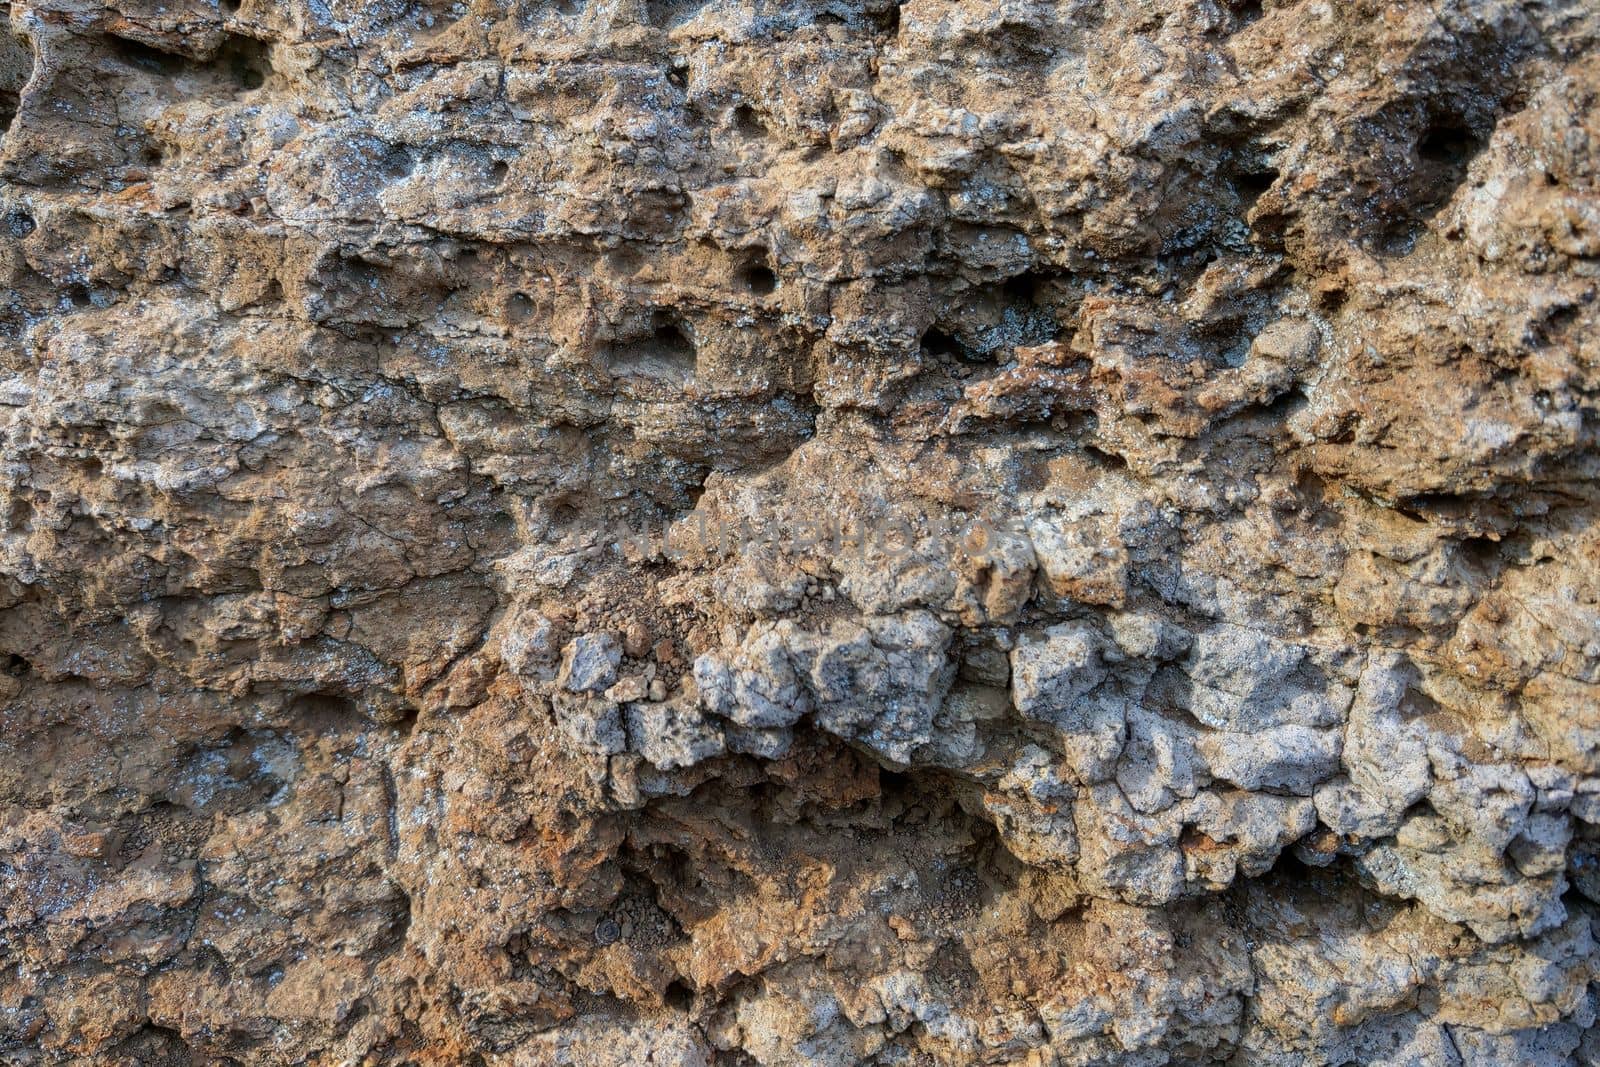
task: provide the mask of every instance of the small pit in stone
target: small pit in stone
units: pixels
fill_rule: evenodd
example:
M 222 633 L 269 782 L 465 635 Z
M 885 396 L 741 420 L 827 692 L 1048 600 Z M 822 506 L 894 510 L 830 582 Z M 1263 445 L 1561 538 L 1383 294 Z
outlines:
M 533 301 L 527 294 L 518 292 L 511 295 L 507 302 L 506 319 L 508 323 L 516 324 L 528 321 L 533 315 L 535 309 Z
M 106 39 L 108 51 L 119 62 L 129 68 L 162 77 L 173 77 L 183 72 L 188 64 L 182 57 L 159 50 L 143 43 L 119 37 L 108 35 Z
M 345 731 L 361 724 L 364 718 L 355 702 L 343 695 L 326 692 L 314 692 L 297 695 L 288 702 L 288 716 L 294 728 L 311 735 L 327 734 Z
M 1035 306 L 1039 302 L 1040 290 L 1043 280 L 1039 275 L 1031 271 L 1026 271 L 1005 280 L 1001 288 L 1001 297 L 1006 304 L 1027 307 Z
M 379 170 L 387 180 L 398 181 L 410 176 L 416 164 L 416 160 L 411 151 L 403 145 L 390 146 L 379 161 Z
M 1447 167 L 1463 166 L 1476 153 L 1478 142 L 1472 133 L 1460 122 L 1446 121 L 1429 125 L 1417 143 L 1418 158 L 1425 163 Z
M 1420 134 L 1415 145 L 1417 171 L 1414 177 L 1413 202 L 1418 215 L 1424 220 L 1447 202 L 1466 179 L 1469 164 L 1483 147 L 1483 141 L 1459 118 L 1448 117 L 1431 122 Z
M 1053 308 L 1056 279 L 1050 272 L 1028 269 L 996 282 L 959 290 L 936 310 L 936 324 L 959 323 L 958 330 L 935 324 L 922 335 L 921 346 L 927 356 L 944 361 L 955 360 L 963 363 L 997 365 L 1012 358 L 1017 348 L 1044 344 L 1058 337 L 1061 329 Z
M 766 135 L 766 128 L 755 108 L 747 104 L 740 104 L 733 109 L 733 126 L 736 132 L 745 137 L 752 138 L 759 138 Z
M 107 51 L 123 66 L 165 79 L 199 76 L 222 80 L 236 91 L 247 91 L 262 88 L 272 71 L 269 45 L 243 34 L 228 34 L 214 56 L 207 62 L 196 61 L 186 56 L 161 50 L 145 43 L 111 35 L 105 37 Z
M 246 36 L 234 34 L 229 36 L 213 61 L 214 65 L 241 89 L 248 91 L 263 87 L 271 71 L 270 50 L 265 43 Z
M 777 288 L 777 276 L 765 263 L 757 262 L 746 265 L 740 273 L 740 280 L 746 290 L 755 295 L 762 296 L 770 294 Z
M 647 339 L 615 345 L 604 354 L 603 361 L 606 371 L 616 377 L 649 379 L 668 382 L 685 383 L 694 376 L 696 365 L 695 348 L 683 325 L 671 317 L 659 314 L 655 317 L 653 334 Z
M 677 1012 L 687 1012 L 693 1007 L 694 999 L 694 993 L 688 986 L 681 981 L 675 980 L 668 984 L 663 994 L 664 1004 L 670 1009 Z
M 1408 254 L 1425 231 L 1427 223 L 1449 202 L 1466 179 L 1471 161 L 1483 148 L 1485 141 L 1458 114 L 1446 113 L 1430 120 L 1416 136 L 1412 152 L 1413 170 L 1408 179 L 1404 201 L 1394 208 L 1378 236 L 1377 247 L 1382 255 L 1393 256 Z
M 1259 170 L 1243 172 L 1236 176 L 1233 183 L 1240 203 L 1241 215 L 1247 215 L 1261 196 L 1271 188 L 1279 178 L 1278 172 L 1270 167 Z
M 1241 0 L 1230 5 L 1235 16 L 1241 26 L 1252 24 L 1260 19 L 1264 15 L 1263 4 L 1260 0 Z
M 900 29 L 901 3 L 895 1 L 873 18 L 877 31 L 891 38 L 897 37 Z
M 927 329 L 920 338 L 920 347 L 924 353 L 937 359 L 952 359 L 964 361 L 972 361 L 966 349 L 955 337 L 935 325 Z

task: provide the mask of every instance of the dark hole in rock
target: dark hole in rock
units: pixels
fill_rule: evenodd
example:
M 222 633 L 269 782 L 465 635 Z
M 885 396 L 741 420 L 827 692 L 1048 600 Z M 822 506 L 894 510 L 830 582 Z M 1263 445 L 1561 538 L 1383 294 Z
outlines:
M 1404 200 L 1388 209 L 1383 227 L 1368 238 L 1369 246 L 1381 255 L 1393 257 L 1409 254 L 1428 229 L 1428 223 L 1447 205 L 1467 176 L 1470 162 L 1485 143 L 1459 116 L 1447 114 L 1431 121 L 1418 135 L 1413 147 L 1414 169 L 1407 179 Z
M 955 349 L 948 353 L 970 364 L 1000 363 L 1018 348 L 1046 343 L 1060 335 L 1060 325 L 1054 312 L 1055 278 L 1048 272 L 1025 270 L 1004 280 L 966 291 L 940 310 L 941 320 L 962 324 L 952 341 Z
M 32 216 L 25 211 L 17 210 L 8 214 L 5 221 L 6 229 L 11 236 L 19 239 L 27 237 L 36 230 L 36 223 Z
M 661 352 L 675 363 L 681 363 L 685 361 L 692 367 L 694 352 L 692 344 L 681 327 L 674 323 L 665 323 L 656 329 L 653 338 L 653 343 Z
M 1009 305 L 1032 306 L 1038 304 L 1043 278 L 1030 270 L 1006 279 L 1002 286 L 1002 299 Z
M 137 70 L 170 78 L 184 71 L 186 64 L 182 58 L 159 50 L 143 43 L 107 35 L 106 40 L 110 54 L 121 63 Z
M 534 314 L 534 304 L 531 298 L 526 294 L 520 292 L 512 294 L 507 303 L 506 316 L 508 322 L 515 323 L 525 322 Z
M 1579 309 L 1574 306 L 1566 306 L 1553 310 L 1534 330 L 1535 337 L 1543 344 L 1548 345 L 1559 341 L 1579 319 Z
M 695 347 L 682 326 L 676 321 L 658 315 L 653 333 L 649 339 L 613 346 L 603 359 L 608 372 L 619 377 L 632 377 L 682 382 L 694 377 L 696 362 Z
M 772 293 L 777 285 L 777 276 L 767 265 L 756 263 L 745 267 L 741 273 L 741 280 L 746 289 L 754 295 L 766 295 Z
M 93 302 L 89 289 L 85 286 L 78 284 L 67 286 L 66 294 L 71 303 L 77 307 L 87 307 Z
M 1124 471 L 1128 469 L 1127 461 L 1123 456 L 1091 444 L 1084 444 L 1083 449 L 1084 453 L 1092 457 L 1106 467 L 1110 469 Z
M 215 76 L 221 76 L 241 90 L 250 90 L 262 87 L 271 71 L 270 50 L 267 44 L 241 34 L 229 34 L 209 63 L 199 63 L 182 56 L 169 53 L 140 42 L 109 35 L 105 38 L 109 53 L 122 64 L 137 70 L 167 78 L 210 72 Z
M 1501 542 L 1485 536 L 1476 536 L 1463 539 L 1459 544 L 1459 550 L 1463 559 L 1482 570 L 1491 572 L 1497 570 L 1502 547 Z
M 413 705 L 408 705 L 403 708 L 392 718 L 385 720 L 385 725 L 403 737 L 408 737 L 414 730 L 419 718 L 419 709 Z
M 680 90 L 686 89 L 688 84 L 688 77 L 686 68 L 677 66 L 673 66 L 667 72 L 666 76 L 668 83 Z
M 1278 179 L 1279 175 L 1275 169 L 1267 168 L 1259 171 L 1244 172 L 1235 177 L 1234 185 L 1243 210 L 1246 214 L 1259 198 L 1269 190 Z
M 692 1008 L 694 1000 L 694 993 L 681 981 L 675 980 L 666 987 L 663 995 L 663 999 L 667 1007 L 675 1011 L 686 1012 Z
M 385 177 L 392 180 L 402 179 L 410 175 L 415 165 L 415 160 L 410 150 L 403 146 L 396 146 L 389 149 L 382 157 L 379 162 L 379 168 Z
M 979 361 L 957 338 L 936 326 L 926 330 L 921 337 L 920 344 L 924 353 L 938 359 L 954 359 L 966 362 Z
M 916 781 L 909 775 L 879 767 L 878 772 L 879 795 L 886 800 L 893 799 L 897 801 L 908 802 L 915 799 Z
M 237 13 L 241 6 L 240 0 L 220 0 L 219 7 L 220 11 L 225 15 L 232 15 Z
M 580 521 L 584 515 L 584 501 L 578 493 L 565 492 L 553 495 L 542 502 L 543 511 L 552 525 L 561 528 L 568 527 Z
M 270 51 L 268 44 L 249 37 L 235 34 L 229 36 L 213 61 L 217 69 L 225 74 L 243 90 L 262 88 L 271 72 Z
M 1424 162 L 1449 167 L 1458 167 L 1466 163 L 1477 151 L 1478 141 L 1464 125 L 1454 121 L 1446 121 L 1431 125 L 1426 129 L 1417 144 L 1418 157 Z
M 32 666 L 25 658 L 20 655 L 14 653 L 6 656 L 3 669 L 6 675 L 15 678 L 25 677 L 32 672 Z
M 491 164 L 490 171 L 490 180 L 496 185 L 501 184 L 509 174 L 510 167 L 508 163 L 500 160 L 496 160 Z
M 1243 0 L 1232 5 L 1235 16 L 1241 24 L 1247 25 L 1260 19 L 1264 12 L 1261 0 Z
M 1413 181 L 1412 211 L 1420 222 L 1428 219 L 1453 196 L 1457 188 L 1466 178 L 1469 164 L 1484 143 L 1458 119 L 1448 118 L 1433 123 L 1424 130 L 1416 143 L 1417 171 Z
M 898 36 L 901 11 L 899 3 L 892 3 L 883 11 L 876 16 L 876 21 L 879 31 L 893 37 Z
M 298 696 L 291 702 L 289 709 L 292 725 L 312 734 L 334 733 L 348 729 L 362 721 L 362 715 L 353 700 L 337 694 L 322 692 L 313 692 Z
M 959 351 L 959 345 L 950 335 L 937 327 L 931 327 L 922 334 L 921 343 L 922 350 L 934 355 L 942 355 L 955 356 Z
M 734 129 L 742 135 L 749 137 L 759 137 L 766 134 L 766 128 L 757 111 L 748 104 L 740 104 L 734 109 L 733 118 Z

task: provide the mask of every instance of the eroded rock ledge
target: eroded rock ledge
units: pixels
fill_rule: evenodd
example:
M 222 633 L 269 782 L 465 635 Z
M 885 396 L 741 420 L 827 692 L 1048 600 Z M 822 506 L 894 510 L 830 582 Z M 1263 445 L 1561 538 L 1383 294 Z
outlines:
M 1600 896 L 1600 349 L 1600 10 L 1591 2 L 860 0 L 335 0 L 12 0 L 0 42 L 0 698 L 0 1058 L 9 1063 L 764 1065 L 1555 1064 L 1600 1062 L 1594 921 Z

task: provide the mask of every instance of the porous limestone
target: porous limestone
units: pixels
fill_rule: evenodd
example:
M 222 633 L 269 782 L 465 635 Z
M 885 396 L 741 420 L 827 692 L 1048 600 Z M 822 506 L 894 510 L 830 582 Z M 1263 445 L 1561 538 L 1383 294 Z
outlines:
M 9 1064 L 740 1065 L 1543 1065 L 1600 1063 L 1600 407 L 1600 7 L 1590 0 L 1127 0 L 9 0 L 0 39 L 0 1059 Z

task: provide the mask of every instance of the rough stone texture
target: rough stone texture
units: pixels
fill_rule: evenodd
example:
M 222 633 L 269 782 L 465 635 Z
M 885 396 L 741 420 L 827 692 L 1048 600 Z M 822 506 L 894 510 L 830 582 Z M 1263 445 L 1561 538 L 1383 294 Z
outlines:
M 1240 0 L 471 0 L 11 0 L 0 42 L 0 698 L 0 1059 L 7 1063 L 673 1065 L 1595 1064 L 1600 891 L 1600 11 L 1591 0 Z

